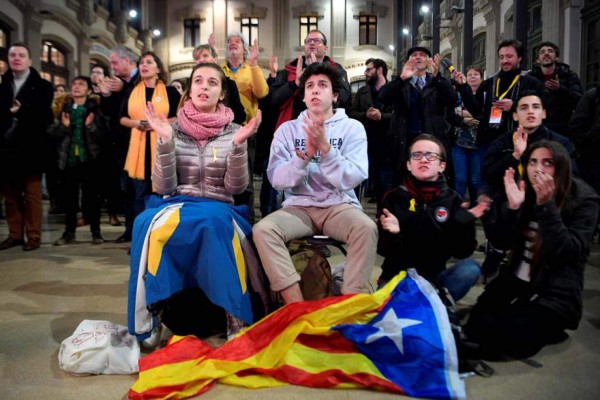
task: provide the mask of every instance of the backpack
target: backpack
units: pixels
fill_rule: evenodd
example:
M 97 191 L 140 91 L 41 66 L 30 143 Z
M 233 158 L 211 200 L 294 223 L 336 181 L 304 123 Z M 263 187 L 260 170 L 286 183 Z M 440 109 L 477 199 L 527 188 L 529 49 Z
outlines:
M 473 373 L 483 377 L 491 377 L 495 372 L 493 368 L 479 358 L 479 345 L 469 341 L 463 331 L 461 320 L 457 312 L 455 303 L 447 288 L 443 287 L 439 282 L 432 282 L 433 285 L 446 309 L 452 332 L 455 342 L 457 350 L 459 365 L 459 372 L 462 374 L 468 374 Z
M 331 267 L 327 259 L 319 247 L 310 244 L 302 240 L 292 240 L 288 245 L 292 262 L 297 272 L 301 276 L 300 285 L 301 291 L 305 300 L 316 300 L 331 296 L 332 292 L 331 286 L 332 282 L 332 278 Z

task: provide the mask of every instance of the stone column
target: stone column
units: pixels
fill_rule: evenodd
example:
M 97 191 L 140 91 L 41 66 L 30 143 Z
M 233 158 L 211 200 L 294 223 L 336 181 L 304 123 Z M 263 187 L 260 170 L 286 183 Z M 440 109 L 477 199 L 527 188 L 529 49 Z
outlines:
M 280 70 L 286 64 L 282 61 L 289 59 L 291 56 L 289 49 L 285 40 L 288 36 L 289 23 L 290 19 L 289 14 L 289 0 L 273 0 L 273 17 L 274 21 L 273 32 L 274 36 L 273 41 L 273 52 L 278 58 Z
M 41 30 L 43 23 L 43 16 L 31 7 L 27 7 L 24 11 L 24 25 L 23 29 L 24 33 L 24 42 L 28 44 L 31 54 L 32 65 L 36 70 L 41 71 L 41 55 L 42 39 Z
M 560 41 L 559 31 L 560 23 L 560 0 L 545 0 L 542 4 L 542 19 L 543 23 L 542 28 L 542 41 L 550 41 L 558 45 L 562 48 L 563 47 Z
M 565 31 L 564 42 L 560 46 L 561 48 L 560 61 L 564 62 L 570 65 L 571 69 L 578 73 L 580 77 L 582 73 L 581 68 L 581 47 L 582 39 L 581 35 L 582 31 L 581 14 L 581 9 L 583 5 L 583 0 L 571 0 L 565 2 L 564 16 L 565 20 L 564 33 Z
M 329 40 L 330 54 L 334 60 L 343 64 L 342 61 L 345 57 L 346 29 L 346 2 L 342 2 L 335 0 L 330 1 L 331 25 L 331 32 Z
M 92 41 L 87 35 L 81 35 L 78 39 L 78 53 L 79 67 L 78 65 L 79 74 L 90 76 L 90 52 Z
M 217 45 L 217 49 L 219 54 L 219 62 L 225 59 L 225 49 L 226 43 L 225 43 L 228 32 L 227 19 L 228 8 L 226 0 L 213 0 L 213 32 L 215 35 Z M 206 36 L 206 41 L 208 40 L 208 36 Z M 237 31 L 240 29 L 234 29 Z
M 142 53 L 146 52 L 147 51 L 153 51 L 153 38 L 152 29 L 143 29 L 141 33 L 139 35 L 140 40 L 142 40 L 143 44 Z
M 91 25 L 95 22 L 96 16 L 94 10 L 94 0 L 80 0 L 80 4 L 78 12 L 78 16 L 81 22 L 87 25 Z
M 496 48 L 496 44 L 498 40 L 498 35 L 497 18 L 500 18 L 500 14 L 492 8 L 484 14 L 484 16 L 486 23 L 486 76 L 493 74 L 498 68 L 498 60 Z
M 114 14 L 113 20 L 116 26 L 116 31 L 114 36 L 115 40 L 118 44 L 126 44 L 128 36 L 128 15 L 126 10 L 116 10 Z

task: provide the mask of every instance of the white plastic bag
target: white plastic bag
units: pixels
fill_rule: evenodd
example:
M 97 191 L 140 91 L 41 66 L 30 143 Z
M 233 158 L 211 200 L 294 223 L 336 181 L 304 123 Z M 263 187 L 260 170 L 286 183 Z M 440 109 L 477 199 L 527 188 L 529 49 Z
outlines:
M 69 373 L 86 375 L 93 374 L 132 374 L 138 372 L 138 363 L 140 356 L 140 347 L 135 337 L 129 334 L 126 327 L 107 321 L 83 320 L 71 336 L 62 342 L 58 356 L 60 368 Z

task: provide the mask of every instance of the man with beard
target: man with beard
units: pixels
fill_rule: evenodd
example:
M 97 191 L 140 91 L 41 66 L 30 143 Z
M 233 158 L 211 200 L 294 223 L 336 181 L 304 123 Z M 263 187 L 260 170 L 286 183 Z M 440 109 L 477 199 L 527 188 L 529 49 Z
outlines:
M 305 68 L 314 63 L 325 63 L 331 65 L 342 77 L 343 81 L 338 104 L 338 108 L 349 108 L 351 95 L 350 86 L 348 82 L 347 73 L 341 65 L 336 63 L 332 58 L 326 55 L 328 49 L 326 36 L 320 30 L 312 30 L 307 35 L 304 41 L 304 52 L 295 60 L 286 65 L 284 69 L 278 72 L 274 82 L 270 85 L 271 97 L 271 104 L 275 107 L 279 109 L 279 117 L 276 124 L 276 129 L 284 122 L 297 118 L 301 112 L 307 109 L 306 105 L 298 94 L 300 78 Z
M 387 83 L 387 64 L 381 59 L 370 58 L 366 62 L 365 77 L 368 84 L 361 87 L 354 97 L 352 105 L 348 111 L 349 117 L 359 120 L 364 126 L 367 134 L 369 166 L 369 186 L 373 192 L 372 198 L 380 204 L 384 193 L 391 187 L 383 187 L 381 178 L 382 168 L 380 155 L 383 153 L 385 146 L 384 136 L 388 129 L 392 110 L 390 106 L 384 106 L 378 99 L 379 94 L 382 89 Z
M 391 119 L 386 146 L 388 150 L 386 163 L 394 174 L 392 186 L 402 183 L 402 176 L 406 171 L 406 152 L 405 145 L 410 143 L 418 136 L 423 133 L 429 133 L 440 140 L 448 152 L 450 148 L 450 126 L 446 117 L 448 107 L 453 110 L 458 102 L 458 96 L 449 80 L 443 77 L 439 72 L 441 58 L 438 53 L 432 58 L 431 52 L 425 47 L 416 46 L 409 49 L 407 53 L 407 60 L 400 74 L 396 79 L 385 86 L 379 95 L 379 99 L 383 104 L 393 106 L 394 112 Z M 426 71 L 431 65 L 431 72 Z
M 463 74 L 458 71 L 453 71 L 453 76 L 456 81 L 465 106 L 474 117 L 480 121 L 477 136 L 477 146 L 487 149 L 492 141 L 505 132 L 514 131 L 515 125 L 511 115 L 514 101 L 519 98 L 521 93 L 527 90 L 534 90 L 545 101 L 545 89 L 543 84 L 537 79 L 523 71 L 520 66 L 524 52 L 524 46 L 518 40 L 505 40 L 499 44 L 497 51 L 501 70 L 484 81 L 483 81 L 474 96 Z
M 580 80 L 577 74 L 571 70 L 569 65 L 559 62 L 560 50 L 557 45 L 551 42 L 543 42 L 538 49 L 538 63 L 534 65 L 530 74 L 531 75 L 543 82 L 548 92 L 546 102 L 547 117 L 545 123 L 549 128 L 563 135 L 568 135 L 568 124 L 574 109 L 582 96 L 582 88 Z

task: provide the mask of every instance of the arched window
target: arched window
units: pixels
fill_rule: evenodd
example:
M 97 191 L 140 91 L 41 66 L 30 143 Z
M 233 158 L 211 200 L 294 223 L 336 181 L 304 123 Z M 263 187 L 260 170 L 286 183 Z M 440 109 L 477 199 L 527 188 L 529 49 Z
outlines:
M 66 52 L 59 47 L 55 43 L 48 41 L 44 41 L 42 44 L 41 60 L 42 68 L 41 74 L 43 78 L 49 81 L 54 85 L 61 84 L 67 85 L 69 80 L 69 72 L 67 65 Z

